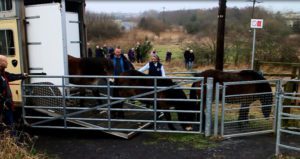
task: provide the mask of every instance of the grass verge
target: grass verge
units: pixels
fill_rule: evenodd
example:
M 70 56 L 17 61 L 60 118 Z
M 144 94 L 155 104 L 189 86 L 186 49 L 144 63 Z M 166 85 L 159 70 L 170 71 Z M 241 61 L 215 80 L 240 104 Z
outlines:
M 204 137 L 203 135 L 195 134 L 168 134 L 160 133 L 156 133 L 151 137 L 154 138 L 150 141 L 145 141 L 144 144 L 149 145 L 153 145 L 158 144 L 161 142 L 172 142 L 172 143 L 180 145 L 181 147 L 184 146 L 190 146 L 196 149 L 203 149 L 215 147 L 217 146 L 217 144 L 216 142 Z
M 22 142 L 18 141 L 16 137 L 12 137 L 8 131 L 4 131 L 6 132 L 0 132 L 0 158 L 3 159 L 47 159 L 50 158 L 45 155 L 46 154 L 37 153 L 36 151 L 33 147 L 33 144 L 27 141 L 32 140 L 30 139 L 26 139 L 27 142 Z

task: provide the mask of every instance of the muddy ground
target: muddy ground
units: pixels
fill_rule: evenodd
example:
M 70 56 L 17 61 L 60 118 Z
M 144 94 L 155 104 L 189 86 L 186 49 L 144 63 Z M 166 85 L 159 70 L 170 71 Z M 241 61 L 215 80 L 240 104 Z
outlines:
M 165 140 L 161 140 L 157 142 L 153 142 L 155 139 L 154 135 L 150 133 L 140 133 L 134 137 L 128 140 L 122 139 L 96 131 L 80 131 L 60 130 L 56 131 L 50 130 L 36 130 L 31 133 L 39 136 L 35 146 L 38 151 L 45 152 L 53 158 L 72 159 L 203 159 L 210 159 L 214 158 L 221 159 L 240 159 L 244 158 L 251 159 L 265 159 L 274 158 L 275 150 L 275 136 L 271 134 L 227 139 L 221 141 L 217 141 L 217 145 L 218 146 L 204 149 L 197 149 L 187 144 L 180 144 Z M 294 136 L 287 136 L 288 142 L 300 143 L 300 139 L 295 139 Z M 300 153 L 291 152 L 290 154 L 296 158 L 300 158 Z
M 175 142 L 168 140 L 158 140 L 156 133 L 139 133 L 130 139 L 127 140 L 120 138 L 98 131 L 74 130 L 37 129 L 22 128 L 32 136 L 36 135 L 38 137 L 34 147 L 39 152 L 45 153 L 52 158 L 67 159 L 270 159 L 275 157 L 276 136 L 272 134 L 257 135 L 242 137 L 230 138 L 218 141 L 209 140 L 216 146 L 200 149 L 195 148 L 187 143 Z M 283 135 L 282 137 L 286 143 L 298 146 L 300 145 L 300 136 L 292 135 Z M 289 159 L 300 158 L 300 152 L 294 151 L 287 151 L 282 149 L 284 154 L 287 154 L 293 157 Z M 167 136 L 172 134 L 161 134 Z

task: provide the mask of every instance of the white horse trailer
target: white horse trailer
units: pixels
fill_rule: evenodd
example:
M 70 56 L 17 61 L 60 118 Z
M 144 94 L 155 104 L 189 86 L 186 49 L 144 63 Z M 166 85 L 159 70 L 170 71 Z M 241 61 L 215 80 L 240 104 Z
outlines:
M 29 73 L 32 74 L 60 75 L 68 75 L 68 69 L 66 60 L 65 51 L 69 54 L 76 57 L 80 57 L 80 51 L 79 26 L 78 13 L 66 12 L 65 15 L 65 21 L 62 16 L 61 7 L 60 3 L 52 3 L 48 4 L 42 4 L 26 6 L 25 8 L 26 20 L 27 44 L 29 55 L 28 53 L 29 61 Z M 50 79 L 47 81 L 59 86 L 62 82 L 60 79 Z M 31 83 L 43 82 L 45 79 L 35 78 L 37 79 L 32 79 Z M 64 39 L 68 43 L 66 44 L 67 50 L 64 50 Z M 48 31 L 44 29 L 48 27 L 52 28 Z
M 33 128 L 39 128 L 88 129 L 106 131 L 107 133 L 126 138 L 132 136 L 135 132 L 131 130 L 128 132 L 120 132 L 120 128 L 131 128 L 134 130 L 138 130 L 149 125 L 149 121 L 143 124 L 124 124 L 123 120 L 117 124 L 118 131 L 113 132 L 105 126 L 111 125 L 111 121 L 93 122 L 88 121 L 93 118 L 92 114 L 86 114 L 83 112 L 93 112 L 93 110 L 99 111 L 99 109 L 88 107 L 80 107 L 67 103 L 67 99 L 77 98 L 69 93 L 70 87 L 63 87 L 68 84 L 68 80 L 64 80 L 64 76 L 68 74 L 68 61 L 67 54 L 77 57 L 86 57 L 86 29 L 84 23 L 85 0 L 0 0 L 0 54 L 8 56 L 9 63 L 7 71 L 14 73 L 27 72 L 32 75 L 41 75 L 41 79 L 39 76 L 31 76 L 30 80 L 23 84 L 22 90 L 20 81 L 11 83 L 14 101 L 18 103 L 23 103 L 22 108 L 24 123 Z M 153 114 L 148 112 L 146 116 L 141 113 L 130 114 L 136 117 L 142 117 L 148 120 L 152 118 Z M 97 113 L 94 120 L 100 120 Z M 110 101 L 109 93 L 105 98 Z M 59 123 L 51 123 L 49 119 Z M 49 78 L 55 76 L 60 78 Z M 69 116 L 75 113 L 75 116 Z
M 85 57 L 86 53 L 86 29 L 84 23 L 85 0 L 9 0 L 0 0 L 0 54 L 8 56 L 8 66 L 7 71 L 14 73 L 27 72 L 34 75 L 44 74 L 45 75 L 68 75 L 67 58 L 67 53 L 76 57 Z M 20 84 L 20 81 L 10 83 L 14 101 L 19 104 L 22 100 L 22 96 Z M 53 79 L 47 79 L 54 84 L 61 84 L 61 81 Z M 36 79 L 29 82 L 34 83 L 40 82 L 43 79 Z

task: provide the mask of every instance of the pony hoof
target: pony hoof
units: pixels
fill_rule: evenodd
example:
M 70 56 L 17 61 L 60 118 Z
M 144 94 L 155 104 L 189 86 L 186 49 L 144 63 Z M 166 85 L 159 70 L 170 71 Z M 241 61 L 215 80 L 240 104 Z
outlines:
M 184 129 L 187 131 L 192 131 L 194 129 L 190 126 L 189 126 Z

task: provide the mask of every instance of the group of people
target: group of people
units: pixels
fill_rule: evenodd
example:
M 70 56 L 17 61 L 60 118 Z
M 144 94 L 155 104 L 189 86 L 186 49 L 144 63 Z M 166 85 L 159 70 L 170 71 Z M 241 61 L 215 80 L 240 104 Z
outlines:
M 113 56 L 114 52 L 114 48 L 112 47 L 107 47 L 107 45 L 105 44 L 101 47 L 98 45 L 96 45 L 95 52 L 95 57 L 100 57 L 111 58 L 109 57 Z M 88 46 L 88 57 L 93 57 L 93 52 L 91 48 L 89 43 L 87 44 Z
M 192 69 L 195 58 L 195 56 L 193 52 L 194 51 L 188 48 L 184 51 L 184 55 L 185 65 L 186 69 L 190 70 Z
M 141 47 L 139 43 L 140 42 L 138 42 L 135 47 L 128 50 L 127 57 L 123 55 L 125 55 L 121 48 L 119 47 L 116 48 L 108 47 L 104 43 L 103 47 L 99 47 L 99 45 L 96 46 L 95 53 L 96 57 L 105 57 L 112 60 L 114 67 L 114 75 L 120 75 L 121 73 L 134 68 L 132 64 L 133 62 L 137 62 L 138 63 L 142 62 Z M 160 59 L 155 49 L 153 49 L 150 53 L 150 58 L 151 60 L 146 65 L 139 69 L 140 72 L 144 72 L 144 71 L 148 70 L 148 74 L 151 76 L 165 76 L 165 71 L 163 66 L 160 62 Z M 184 52 L 184 60 L 186 69 L 190 70 L 192 69 L 195 58 L 195 56 L 192 49 L 187 48 Z M 170 50 L 167 50 L 165 59 L 166 63 L 171 61 L 172 53 Z M 89 50 L 89 56 L 92 56 L 92 52 L 91 54 Z
M 142 52 L 141 46 L 139 42 L 138 41 L 135 47 L 136 48 L 133 48 L 129 49 L 128 53 L 128 57 L 131 62 L 133 62 L 142 63 L 143 61 L 142 57 L 142 53 L 141 50 Z
M 113 63 L 114 69 L 114 75 L 117 76 L 124 72 L 134 68 L 130 61 L 122 54 L 122 50 L 120 48 L 116 48 L 114 52 L 114 55 L 111 59 Z M 146 64 L 146 65 L 139 69 L 140 72 L 144 72 L 144 71 L 148 70 L 148 74 L 151 76 L 161 76 L 165 77 L 165 71 L 163 66 L 160 62 L 160 61 L 159 57 L 155 54 L 156 55 L 151 55 L 151 61 Z M 129 55 L 128 57 L 130 57 Z

